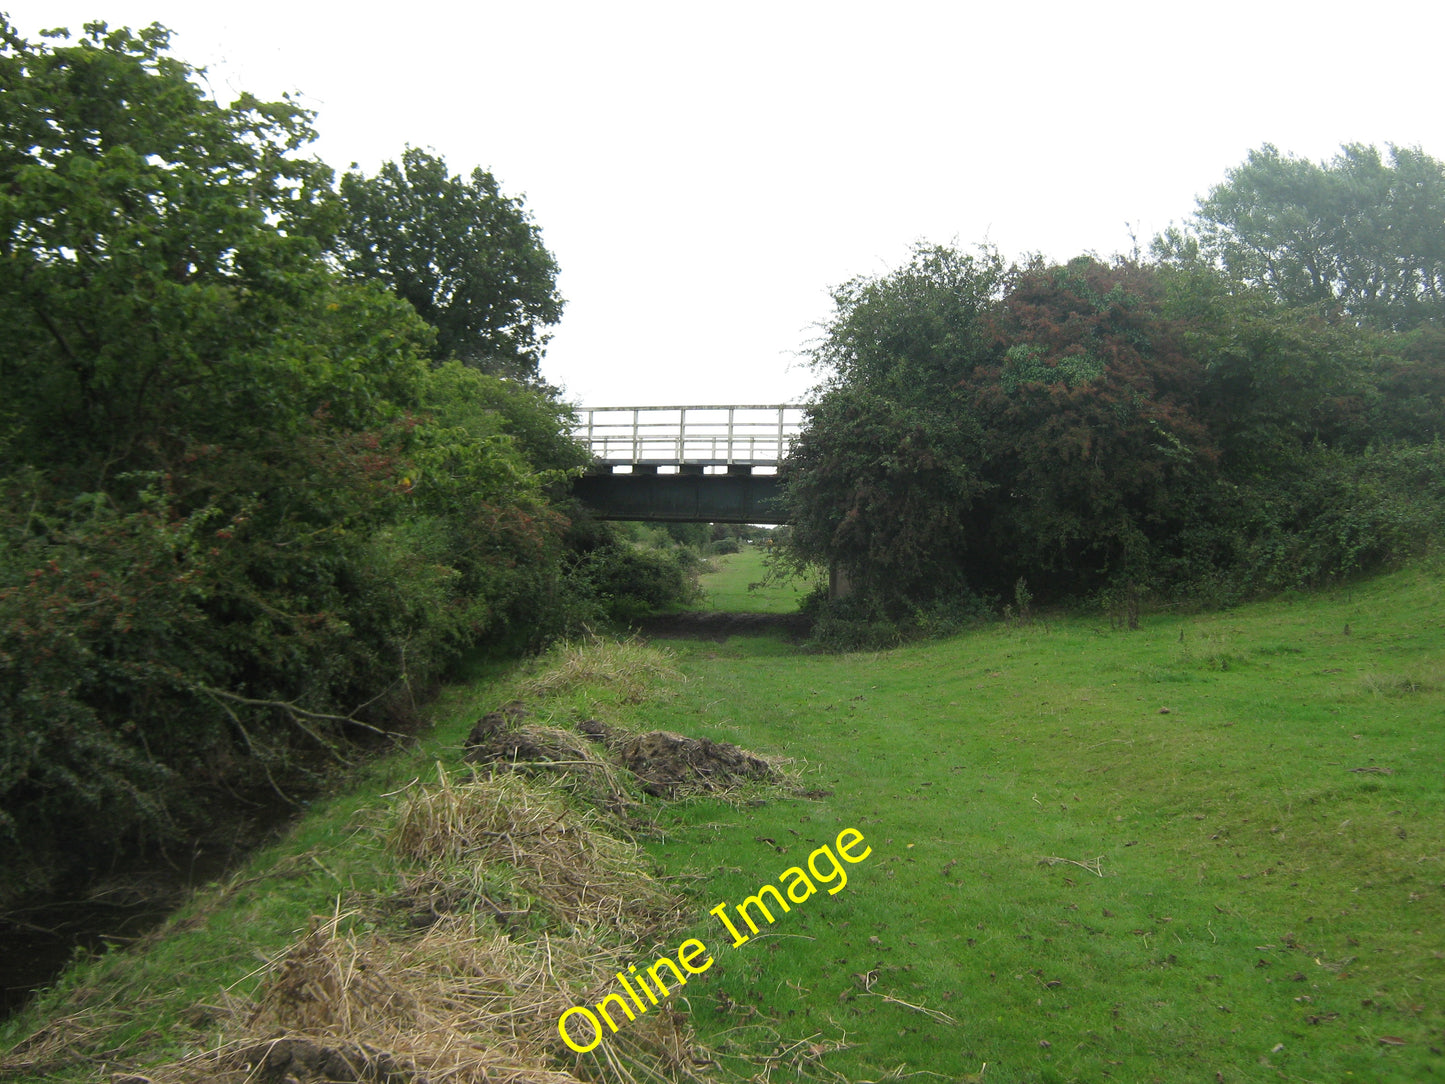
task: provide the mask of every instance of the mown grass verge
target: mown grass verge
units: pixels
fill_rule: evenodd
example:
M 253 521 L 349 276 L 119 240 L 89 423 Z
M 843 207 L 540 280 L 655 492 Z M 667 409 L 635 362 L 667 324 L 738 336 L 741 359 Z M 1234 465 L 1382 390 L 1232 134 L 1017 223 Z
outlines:
M 768 581 L 764 547 L 756 544 L 743 545 L 738 553 L 715 556 L 709 559 L 712 569 L 698 577 L 703 597 L 693 608 L 708 611 L 767 613 L 791 613 L 797 611 L 801 600 L 816 586 L 815 582 L 800 577 L 784 582 Z
M 666 836 L 648 846 L 669 871 L 697 876 L 694 934 L 724 947 L 708 992 L 690 998 L 695 1026 L 715 1048 L 776 1032 L 778 1062 L 850 1082 L 919 1073 L 992 1082 L 1121 1081 L 1422 1081 L 1445 1072 L 1445 594 L 1438 567 L 1413 569 L 1337 590 L 1200 616 L 1147 616 L 1135 633 L 1084 615 L 1016 623 L 880 654 L 806 655 L 763 637 L 678 648 L 687 683 L 667 706 L 640 706 L 641 719 L 807 761 L 803 779 L 832 793 L 818 802 L 780 801 L 744 814 L 702 801 L 666 813 Z M 860 829 L 875 851 L 837 895 L 808 899 L 739 949 L 707 910 L 754 894 L 847 826 Z

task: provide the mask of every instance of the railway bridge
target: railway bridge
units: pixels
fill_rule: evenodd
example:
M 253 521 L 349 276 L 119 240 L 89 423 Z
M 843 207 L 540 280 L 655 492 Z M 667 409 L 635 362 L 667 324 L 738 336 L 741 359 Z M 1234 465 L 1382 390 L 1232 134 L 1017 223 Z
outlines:
M 661 407 L 599 407 L 579 409 L 573 436 L 592 450 L 593 468 L 574 482 L 574 493 L 602 519 L 674 522 L 717 522 L 774 524 L 786 522 L 779 503 L 778 466 L 802 427 L 803 405 L 693 406 Z

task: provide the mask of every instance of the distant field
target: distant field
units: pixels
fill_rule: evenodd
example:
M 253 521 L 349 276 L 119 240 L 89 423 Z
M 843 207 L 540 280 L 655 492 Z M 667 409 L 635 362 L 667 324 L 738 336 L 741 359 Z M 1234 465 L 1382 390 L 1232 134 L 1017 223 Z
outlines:
M 710 558 L 717 570 L 699 577 L 706 597 L 695 609 L 732 612 L 785 613 L 796 611 L 800 599 L 813 589 L 817 580 L 796 579 L 785 584 L 772 584 L 750 589 L 750 585 L 761 584 L 765 577 L 764 548 L 746 544 L 739 553 Z
M 1347 589 L 1202 616 L 1150 617 L 1132 634 L 1090 617 L 1002 627 L 883 654 L 808 656 L 767 638 L 681 646 L 680 667 L 690 679 L 672 700 L 640 711 L 646 722 L 793 758 L 805 781 L 830 795 L 745 810 L 705 802 L 666 814 L 667 837 L 651 847 L 668 872 L 696 877 L 696 936 L 721 951 L 705 982 L 687 987 L 696 1025 L 724 1046 L 777 1031 L 782 1065 L 804 1062 L 852 1081 L 919 1072 L 959 1081 L 987 1066 L 985 1081 L 1416 1081 L 1445 1078 L 1445 601 L 1438 574 L 1413 570 Z M 874 849 L 838 894 L 809 897 L 738 949 L 709 910 L 725 901 L 732 908 L 852 826 Z

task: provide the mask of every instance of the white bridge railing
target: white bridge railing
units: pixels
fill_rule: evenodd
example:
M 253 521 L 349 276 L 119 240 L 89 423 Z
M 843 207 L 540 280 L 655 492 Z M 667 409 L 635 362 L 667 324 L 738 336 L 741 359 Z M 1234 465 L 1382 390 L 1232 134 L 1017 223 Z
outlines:
M 804 407 L 795 405 L 729 406 L 621 407 L 578 408 L 573 437 L 588 444 L 601 465 L 775 467 L 787 454 L 790 441 L 801 431 Z

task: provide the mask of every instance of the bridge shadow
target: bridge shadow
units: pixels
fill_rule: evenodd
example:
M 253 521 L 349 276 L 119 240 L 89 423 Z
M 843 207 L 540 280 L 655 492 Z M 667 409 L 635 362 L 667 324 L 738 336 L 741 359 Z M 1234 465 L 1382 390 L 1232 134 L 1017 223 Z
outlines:
M 639 623 L 639 631 L 648 638 L 702 640 L 722 642 L 734 636 L 778 635 L 796 644 L 805 641 L 811 630 L 812 620 L 803 613 L 763 613 L 720 611 L 687 611 L 649 617 Z

